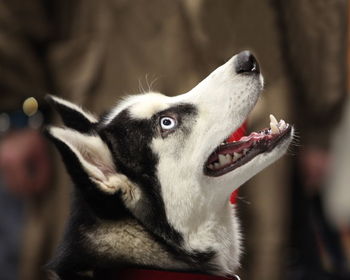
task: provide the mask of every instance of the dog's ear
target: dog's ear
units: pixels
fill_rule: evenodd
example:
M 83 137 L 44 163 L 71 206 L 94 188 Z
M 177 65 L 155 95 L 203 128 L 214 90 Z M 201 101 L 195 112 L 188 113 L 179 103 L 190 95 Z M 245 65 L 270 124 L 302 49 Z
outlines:
M 123 199 L 127 206 L 131 206 L 138 199 L 138 188 L 124 175 L 118 172 L 113 161 L 111 152 L 108 147 L 98 134 L 84 134 L 72 129 L 66 128 L 51 127 L 46 130 L 48 135 L 53 141 L 59 150 L 66 165 L 67 169 L 75 183 L 78 184 L 87 179 L 91 180 L 100 190 L 107 194 L 113 194 L 120 191 Z
M 53 106 L 60 115 L 65 125 L 68 127 L 83 133 L 89 132 L 98 121 L 95 116 L 90 113 L 85 111 L 80 107 L 75 104 L 63 99 L 56 96 L 50 95 L 46 95 L 45 99 L 49 104 Z

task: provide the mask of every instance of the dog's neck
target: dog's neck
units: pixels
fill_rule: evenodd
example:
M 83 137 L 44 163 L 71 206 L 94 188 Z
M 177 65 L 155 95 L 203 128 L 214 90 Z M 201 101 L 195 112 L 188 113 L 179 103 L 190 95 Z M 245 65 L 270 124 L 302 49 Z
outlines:
M 239 224 L 235 217 L 235 208 L 229 203 L 230 188 L 220 189 L 220 195 L 196 184 L 189 185 L 189 181 L 183 181 L 187 184 L 178 184 L 175 189 L 173 185 L 171 189 L 177 191 L 176 195 L 168 189 L 163 194 L 166 221 L 157 221 L 161 223 L 167 222 L 181 236 L 181 240 L 172 240 L 172 236 L 165 232 L 158 232 L 166 229 L 159 228 L 157 233 L 152 225 L 147 224 L 147 218 L 142 223 L 127 212 L 116 220 L 100 218 L 94 219 L 96 223 L 88 229 L 83 230 L 89 242 L 98 255 L 105 254 L 111 254 L 107 258 L 112 257 L 117 263 L 134 265 L 144 267 L 152 267 L 170 270 L 199 271 L 224 275 L 232 275 L 239 265 L 240 243 Z M 85 216 L 87 211 L 80 211 Z M 178 189 L 184 187 L 187 191 Z M 94 199 L 89 202 L 94 203 Z
M 180 182 L 176 185 L 165 177 L 161 182 L 163 198 L 168 221 L 181 235 L 184 241 L 182 245 L 186 251 L 193 252 L 210 252 L 214 253 L 210 264 L 215 268 L 215 272 L 224 275 L 232 275 L 239 266 L 240 248 L 240 234 L 238 221 L 235 217 L 235 207 L 230 204 L 229 199 L 232 189 L 229 185 L 223 188 L 218 185 L 215 191 L 207 185 L 200 184 L 190 176 L 187 180 L 183 174 Z M 176 170 L 175 166 L 169 169 Z
M 220 275 L 232 275 L 239 265 L 240 249 L 240 235 L 239 224 L 235 215 L 235 206 L 232 206 L 227 199 L 227 201 L 221 205 L 223 206 L 215 208 L 207 205 L 213 205 L 209 201 L 197 204 L 191 212 L 181 220 L 178 221 L 182 223 L 182 227 L 178 223 L 176 228 L 182 235 L 184 239 L 184 246 L 186 250 L 200 252 L 213 252 L 214 256 L 210 263 Z
M 233 206 L 227 204 L 225 208 L 226 211 L 206 213 L 198 211 L 194 212 L 189 219 L 193 219 L 191 228 L 185 228 L 181 233 L 184 239 L 184 242 L 180 251 L 176 248 L 169 250 L 169 242 L 164 240 L 167 245 L 163 244 L 157 240 L 137 221 L 133 218 L 129 218 L 111 222 L 101 221 L 92 228 L 84 233 L 95 251 L 99 254 L 104 254 L 111 252 L 111 257 L 119 263 L 129 264 L 138 267 L 148 267 L 169 270 L 213 272 L 222 275 L 232 275 L 238 265 L 239 247 L 239 237 L 238 223 L 235 222 Z M 188 263 L 191 254 L 205 253 L 206 252 L 214 252 L 213 257 L 209 263 L 205 261 L 202 263 Z M 194 220 L 197 215 L 197 221 Z

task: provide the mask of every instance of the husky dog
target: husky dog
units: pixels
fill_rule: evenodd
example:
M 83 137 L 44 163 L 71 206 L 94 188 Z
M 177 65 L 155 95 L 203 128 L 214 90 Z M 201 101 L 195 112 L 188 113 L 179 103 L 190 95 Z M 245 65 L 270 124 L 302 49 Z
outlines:
M 278 122 L 271 114 L 271 127 L 251 134 L 233 142 L 227 141 L 228 137 L 241 126 L 256 103 L 263 88 L 263 80 L 257 61 L 250 52 L 244 51 L 233 57 L 187 93 L 172 98 L 155 92 L 128 97 L 104 116 L 97 118 L 76 105 L 54 96 L 48 96 L 48 100 L 60 114 L 66 127 L 49 127 L 46 131 L 59 150 L 68 171 L 75 185 L 71 214 L 62 243 L 48 266 L 59 279 L 78 279 L 83 274 L 92 276 L 96 271 L 111 268 L 136 267 L 178 271 L 192 271 L 224 276 L 233 275 L 238 266 L 241 252 L 239 223 L 235 217 L 235 210 L 229 202 L 232 186 L 238 187 L 284 154 L 293 138 L 293 127 L 282 120 Z

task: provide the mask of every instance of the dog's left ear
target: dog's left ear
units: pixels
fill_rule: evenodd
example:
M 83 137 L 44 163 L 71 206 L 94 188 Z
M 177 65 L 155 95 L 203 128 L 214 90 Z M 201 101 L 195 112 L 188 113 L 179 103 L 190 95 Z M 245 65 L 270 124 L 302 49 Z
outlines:
M 66 128 L 50 127 L 47 132 L 54 142 L 60 151 L 63 159 L 67 167 L 68 171 L 72 172 L 72 169 L 81 169 L 98 188 L 105 193 L 113 194 L 120 191 L 123 199 L 126 204 L 130 206 L 135 200 L 138 190 L 134 184 L 128 180 L 126 176 L 118 172 L 113 161 L 111 152 L 99 135 L 93 134 L 86 134 L 78 132 L 78 131 Z M 75 176 L 73 174 L 71 179 L 76 180 Z
M 70 128 L 74 129 L 80 132 L 86 133 L 89 132 L 98 121 L 95 116 L 73 103 L 53 95 L 46 95 L 45 99 L 48 103 L 54 107 L 59 114 L 63 121 L 66 126 Z

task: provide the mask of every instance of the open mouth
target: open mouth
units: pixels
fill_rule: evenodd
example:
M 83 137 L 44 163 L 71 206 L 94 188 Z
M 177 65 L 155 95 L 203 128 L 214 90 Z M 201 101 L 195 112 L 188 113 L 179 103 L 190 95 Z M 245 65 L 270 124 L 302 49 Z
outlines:
M 273 115 L 270 115 L 270 127 L 257 132 L 253 132 L 248 136 L 243 136 L 237 141 L 229 142 L 226 140 L 219 145 L 209 157 L 205 165 L 204 170 L 205 175 L 215 177 L 223 175 L 245 164 L 258 155 L 262 153 L 269 152 L 277 146 L 286 138 L 291 134 L 292 127 L 283 120 L 277 121 Z

